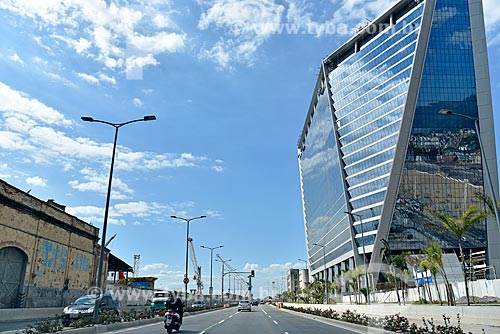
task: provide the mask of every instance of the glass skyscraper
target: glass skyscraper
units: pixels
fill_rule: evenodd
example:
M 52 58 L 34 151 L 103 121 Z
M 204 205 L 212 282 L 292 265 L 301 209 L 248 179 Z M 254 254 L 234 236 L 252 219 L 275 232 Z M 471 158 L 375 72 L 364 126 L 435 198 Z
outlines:
M 437 240 L 445 251 L 450 252 L 458 248 L 457 239 L 426 214 L 426 209 L 434 209 L 455 217 L 460 217 L 471 204 L 484 205 L 474 194 L 481 192 L 491 195 L 473 119 L 479 119 L 480 133 L 494 188 L 498 192 L 498 179 L 491 96 L 482 4 L 480 0 L 402 0 L 365 27 L 323 61 L 298 147 L 298 153 L 307 247 L 311 272 L 315 277 L 330 279 L 355 266 L 380 262 L 384 242 L 389 243 L 391 250 L 420 252 L 430 240 Z M 473 251 L 486 250 L 489 263 L 500 270 L 500 236 L 496 220 L 490 219 L 474 226 L 464 239 L 464 247 Z M 442 108 L 466 116 L 439 114 Z

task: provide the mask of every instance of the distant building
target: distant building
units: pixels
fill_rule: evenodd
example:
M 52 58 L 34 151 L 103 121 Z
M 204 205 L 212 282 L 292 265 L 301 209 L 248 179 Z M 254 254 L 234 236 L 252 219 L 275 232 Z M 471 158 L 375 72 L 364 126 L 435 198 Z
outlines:
M 419 252 L 431 240 L 437 240 L 447 253 L 457 252 L 458 242 L 453 235 L 426 215 L 425 208 L 434 209 L 455 217 L 461 216 L 471 204 L 482 205 L 474 196 L 475 192 L 491 193 L 485 172 L 474 122 L 464 117 L 438 114 L 443 108 L 479 120 L 481 135 L 494 189 L 498 190 L 498 177 L 490 83 L 482 4 L 480 0 L 402 0 L 395 4 L 334 52 L 323 60 L 298 147 L 298 156 L 307 244 L 311 275 L 316 278 L 332 280 L 344 271 L 367 263 L 373 269 L 381 260 L 384 239 L 394 252 Z M 487 252 L 486 265 L 500 269 L 500 236 L 497 223 L 492 219 L 474 226 L 463 242 L 468 252 Z
M 1 180 L 0 181 L 0 308 L 27 307 L 58 307 L 66 305 L 95 285 L 99 251 L 98 238 L 99 229 L 65 212 L 65 207 L 51 200 L 44 202 Z M 106 273 L 107 259 L 102 273 Z
M 306 289 L 307 285 L 308 282 L 309 284 L 309 270 L 307 269 L 300 269 L 299 272 L 299 290 L 301 290 Z
M 300 290 L 299 275 L 299 269 L 289 269 L 287 272 L 287 292 L 292 293 L 296 293 Z

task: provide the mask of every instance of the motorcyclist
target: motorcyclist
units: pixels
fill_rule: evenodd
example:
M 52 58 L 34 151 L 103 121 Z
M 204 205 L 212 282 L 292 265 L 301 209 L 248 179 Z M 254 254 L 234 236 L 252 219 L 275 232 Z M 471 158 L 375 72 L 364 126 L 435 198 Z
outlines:
M 183 317 L 184 305 L 180 297 L 178 297 L 176 292 L 173 293 L 175 294 L 170 293 L 168 299 L 165 304 L 166 304 L 167 311 L 169 309 L 177 310 L 176 311 L 179 315 L 179 319 L 181 325 L 182 323 Z

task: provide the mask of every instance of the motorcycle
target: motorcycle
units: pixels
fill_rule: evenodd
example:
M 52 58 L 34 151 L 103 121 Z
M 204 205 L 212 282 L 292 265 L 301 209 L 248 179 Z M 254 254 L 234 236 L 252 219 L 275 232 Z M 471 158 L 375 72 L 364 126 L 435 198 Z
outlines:
M 180 320 L 180 316 L 177 311 L 177 310 L 172 309 L 168 309 L 165 314 L 164 326 L 167 331 L 168 334 L 172 334 L 173 330 L 179 331 L 181 325 Z

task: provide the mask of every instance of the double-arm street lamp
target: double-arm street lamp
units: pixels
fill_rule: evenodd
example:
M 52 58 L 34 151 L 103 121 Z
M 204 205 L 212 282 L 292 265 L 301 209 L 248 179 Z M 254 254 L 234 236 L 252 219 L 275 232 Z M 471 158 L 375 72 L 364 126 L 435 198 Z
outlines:
M 232 259 L 224 260 L 221 258 L 219 254 L 217 254 L 217 259 L 215 260 L 222 263 L 222 270 L 221 293 L 221 305 L 224 306 L 224 276 L 225 278 L 224 267 L 226 262 L 232 261 Z
M 213 270 L 212 272 L 213 266 L 213 251 L 216 249 L 224 247 L 225 246 L 221 245 L 214 247 L 210 247 L 202 245 L 199 247 L 203 248 L 211 250 L 210 251 L 210 284 L 209 288 L 210 302 L 210 306 L 213 306 L 213 280 L 212 282 L 213 274 L 212 276 Z
M 345 213 L 349 215 L 358 217 L 360 221 L 361 235 L 362 240 L 363 258 L 363 263 L 365 275 L 366 284 L 367 292 L 367 304 L 370 305 L 370 288 L 368 276 L 368 269 L 366 265 L 366 253 L 365 249 L 364 230 L 362 216 L 358 214 L 350 212 L 345 211 Z
M 496 195 L 493 186 L 487 160 L 484 152 L 482 140 L 481 135 L 479 129 L 479 118 L 473 117 L 455 112 L 451 110 L 445 109 L 441 109 L 438 114 L 449 115 L 453 115 L 464 118 L 468 119 L 474 122 L 476 134 L 477 135 L 480 147 L 482 162 L 483 160 L 486 172 L 486 174 L 491 193 L 491 197 L 493 201 L 493 205 L 495 217 L 500 231 L 500 218 L 498 208 L 498 203 L 496 199 Z
M 324 266 L 325 290 L 325 296 L 327 305 L 329 303 L 328 290 L 328 285 L 326 277 L 327 277 L 326 257 L 326 253 L 325 250 L 326 246 L 321 244 L 316 243 L 312 244 L 319 247 L 322 247 L 323 251 L 323 262 Z
M 189 231 L 189 225 L 192 220 L 206 218 L 204 215 L 196 217 L 188 218 L 180 217 L 173 215 L 172 214 L 171 218 L 185 221 L 187 224 L 186 241 L 186 245 L 185 266 L 185 273 L 183 281 L 185 285 L 185 302 L 187 306 L 188 290 L 188 285 L 189 281 L 188 274 L 188 263 Z
M 97 120 L 91 117 L 85 116 L 81 117 L 82 121 L 89 122 L 103 123 L 114 127 L 115 129 L 114 141 L 113 146 L 111 164 L 109 175 L 104 217 L 101 241 L 101 245 L 99 263 L 97 277 L 97 290 L 100 295 L 102 288 L 102 276 L 104 257 L 106 244 L 106 237 L 108 217 L 113 172 L 115 157 L 117 142 L 118 132 L 119 128 L 125 125 L 136 122 L 145 121 L 149 121 L 156 120 L 156 116 L 152 115 L 150 116 L 145 116 L 141 119 L 137 119 L 121 123 L 113 123 L 106 121 L 101 120 Z M 98 313 L 98 298 L 96 298 L 96 304 L 93 316 L 97 321 Z
M 299 257 L 298 261 L 304 262 L 305 266 L 306 271 L 308 268 L 308 261 L 303 259 L 300 259 Z

